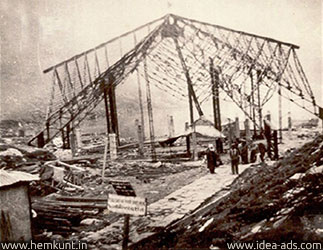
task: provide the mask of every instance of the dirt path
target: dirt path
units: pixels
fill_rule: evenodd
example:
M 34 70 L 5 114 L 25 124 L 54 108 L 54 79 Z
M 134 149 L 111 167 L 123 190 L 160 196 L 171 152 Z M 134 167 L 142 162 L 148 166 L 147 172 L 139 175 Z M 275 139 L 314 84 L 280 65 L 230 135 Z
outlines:
M 181 218 L 198 207 L 208 198 L 212 196 L 217 192 L 228 187 L 237 176 L 231 174 L 231 169 L 229 165 L 224 165 L 216 169 L 215 174 L 205 173 L 205 169 L 201 169 L 204 173 L 204 174 L 191 183 L 175 191 L 163 198 L 153 203 L 148 206 L 148 215 L 144 217 L 131 217 L 130 223 L 131 227 L 130 232 L 130 241 L 133 243 L 138 241 L 154 233 L 155 229 L 166 226 L 172 222 Z M 123 218 L 120 218 L 118 221 L 96 232 L 88 232 L 82 240 L 94 243 L 91 249 L 120 249 L 120 241 L 122 240 Z M 244 171 L 249 165 L 242 165 L 240 168 L 240 172 Z

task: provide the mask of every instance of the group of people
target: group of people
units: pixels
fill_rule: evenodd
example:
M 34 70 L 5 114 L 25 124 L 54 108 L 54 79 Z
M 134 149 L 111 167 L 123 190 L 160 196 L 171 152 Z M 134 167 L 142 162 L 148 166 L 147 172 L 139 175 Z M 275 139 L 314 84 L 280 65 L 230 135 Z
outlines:
M 237 141 L 231 145 L 229 152 L 231 163 L 231 170 L 233 175 L 239 175 L 239 167 L 240 159 L 243 164 L 253 163 L 256 162 L 258 152 L 260 154 L 260 158 L 263 163 L 266 151 L 266 147 L 263 143 L 253 144 L 248 145 L 246 141 L 241 142 Z M 209 144 L 206 152 L 207 166 L 211 174 L 213 174 L 216 167 L 222 165 L 222 160 L 221 162 L 220 156 L 215 150 L 213 144 Z M 249 151 L 250 153 L 250 160 L 249 157 Z

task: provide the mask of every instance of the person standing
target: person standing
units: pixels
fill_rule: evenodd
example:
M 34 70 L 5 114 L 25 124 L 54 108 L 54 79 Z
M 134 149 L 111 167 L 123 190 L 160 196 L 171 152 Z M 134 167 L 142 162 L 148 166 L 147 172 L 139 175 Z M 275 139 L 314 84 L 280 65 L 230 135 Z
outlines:
M 246 141 L 243 141 L 242 144 L 241 152 L 241 156 L 242 164 L 246 164 L 250 163 L 248 161 L 248 145 Z
M 264 143 L 259 143 L 258 146 L 258 150 L 259 148 L 261 162 L 265 162 L 264 161 L 266 150 L 266 145 L 265 147 Z
M 255 163 L 257 160 L 257 155 L 258 149 L 257 145 L 253 144 L 251 146 L 250 152 L 251 151 L 250 159 L 250 163 Z
M 237 145 L 233 144 L 231 147 L 230 151 L 231 165 L 232 174 L 239 174 L 238 168 L 239 162 L 239 157 L 240 153 L 238 148 Z
M 218 157 L 215 151 L 213 144 L 209 144 L 206 153 L 207 162 L 207 166 L 211 174 L 214 174 L 215 167 L 217 167 L 217 163 Z

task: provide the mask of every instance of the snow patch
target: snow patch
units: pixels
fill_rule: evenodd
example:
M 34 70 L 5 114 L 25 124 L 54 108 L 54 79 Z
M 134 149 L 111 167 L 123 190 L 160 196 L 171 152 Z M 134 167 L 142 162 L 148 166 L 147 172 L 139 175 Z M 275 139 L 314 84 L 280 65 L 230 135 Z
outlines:
M 303 177 L 304 175 L 304 173 L 296 173 L 288 179 L 293 180 L 297 180 Z
M 207 226 L 211 224 L 213 222 L 214 218 L 212 218 L 207 221 L 205 223 L 199 230 L 199 232 L 203 232 Z
M 284 193 L 283 198 L 287 199 L 288 198 L 292 197 L 296 194 L 300 193 L 301 191 L 305 190 L 304 187 L 299 187 L 301 188 L 291 189 L 285 192 L 285 195 Z
M 323 173 L 323 165 L 322 165 L 318 167 L 315 166 L 309 169 L 306 173 L 310 174 L 314 174 Z

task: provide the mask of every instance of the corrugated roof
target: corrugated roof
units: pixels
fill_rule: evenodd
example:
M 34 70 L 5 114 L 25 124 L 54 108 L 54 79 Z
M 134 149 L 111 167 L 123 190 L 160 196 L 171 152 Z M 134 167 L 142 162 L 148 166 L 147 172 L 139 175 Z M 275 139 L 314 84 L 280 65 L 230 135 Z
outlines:
M 26 182 L 39 180 L 39 178 L 38 176 L 23 172 L 17 171 L 8 171 L 1 169 L 0 170 L 0 187 L 2 187 L 12 185 L 19 182 Z

